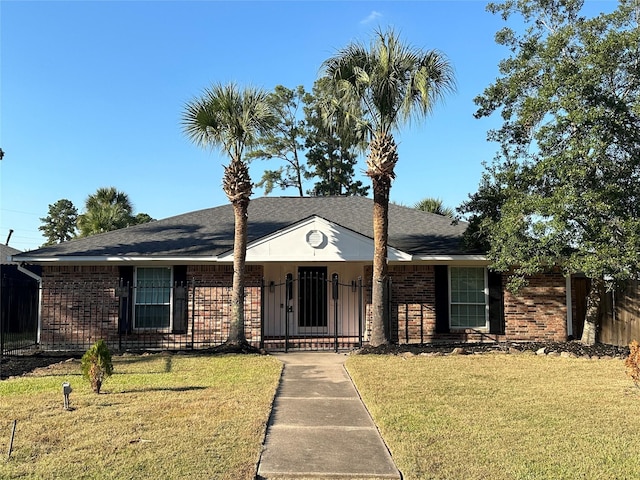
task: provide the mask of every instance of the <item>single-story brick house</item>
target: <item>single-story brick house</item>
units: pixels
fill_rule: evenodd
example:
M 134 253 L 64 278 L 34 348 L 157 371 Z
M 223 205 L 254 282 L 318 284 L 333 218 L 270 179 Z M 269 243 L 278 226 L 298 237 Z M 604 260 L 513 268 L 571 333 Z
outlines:
M 232 273 L 234 220 L 231 204 L 219 206 L 15 255 L 13 260 L 42 267 L 42 302 L 39 324 L 42 349 L 84 349 L 100 337 L 116 348 L 202 348 L 220 344 L 226 339 Z M 264 197 L 252 200 L 249 206 L 245 312 L 246 337 L 252 344 L 270 349 L 307 348 L 347 348 L 366 343 L 369 336 L 373 245 L 372 199 L 363 197 Z M 465 250 L 461 241 L 466 223 L 455 223 L 445 217 L 391 204 L 389 214 L 390 329 L 393 340 L 402 343 L 514 341 L 564 341 L 573 334 L 576 299 L 572 279 L 553 272 L 531 278 L 528 286 L 516 295 L 506 292 L 504 275 L 487 270 L 488 261 L 482 253 Z

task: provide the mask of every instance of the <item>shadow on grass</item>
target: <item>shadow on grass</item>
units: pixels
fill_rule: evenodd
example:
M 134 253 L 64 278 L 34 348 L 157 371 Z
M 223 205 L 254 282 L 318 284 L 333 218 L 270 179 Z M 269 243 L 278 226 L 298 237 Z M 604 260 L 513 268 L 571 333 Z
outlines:
M 117 357 L 113 359 L 114 370 L 118 373 L 129 374 L 139 374 L 170 373 L 172 370 L 172 355 L 156 354 L 154 355 L 128 356 L 126 357 Z M 133 367 L 140 366 L 144 367 L 148 366 L 150 368 L 145 371 L 128 371 L 127 367 Z
M 146 387 L 135 389 L 128 389 L 123 391 L 117 392 L 111 392 L 109 393 L 128 394 L 136 393 L 157 392 L 180 392 L 204 390 L 210 387 L 198 386 L 186 386 L 184 387 Z

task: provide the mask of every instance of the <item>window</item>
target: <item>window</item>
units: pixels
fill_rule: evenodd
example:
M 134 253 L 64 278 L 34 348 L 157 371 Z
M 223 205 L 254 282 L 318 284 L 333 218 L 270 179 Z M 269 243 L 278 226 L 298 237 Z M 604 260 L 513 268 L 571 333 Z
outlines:
M 485 268 L 469 267 L 450 267 L 450 328 L 487 328 L 488 316 L 486 280 Z
M 172 272 L 171 268 L 148 268 L 136 267 L 135 290 L 135 302 L 134 327 L 138 329 L 169 329 L 171 325 L 172 277 Z

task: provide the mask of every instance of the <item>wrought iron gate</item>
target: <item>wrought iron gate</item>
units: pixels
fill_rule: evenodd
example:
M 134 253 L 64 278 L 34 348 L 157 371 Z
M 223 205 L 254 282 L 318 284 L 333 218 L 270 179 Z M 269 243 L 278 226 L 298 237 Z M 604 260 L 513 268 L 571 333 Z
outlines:
M 342 281 L 337 274 L 328 277 L 326 267 L 299 267 L 297 279 L 292 274 L 288 274 L 281 283 L 270 282 L 264 286 L 262 297 L 262 326 L 261 339 L 262 347 L 269 351 L 310 350 L 333 350 L 348 349 L 362 346 L 364 318 L 363 309 L 363 286 L 361 277 L 347 283 Z

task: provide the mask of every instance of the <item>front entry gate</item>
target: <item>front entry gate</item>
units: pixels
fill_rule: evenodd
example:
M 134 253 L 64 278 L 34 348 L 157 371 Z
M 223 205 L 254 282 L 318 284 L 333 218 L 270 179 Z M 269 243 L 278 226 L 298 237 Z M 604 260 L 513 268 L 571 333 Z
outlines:
M 298 267 L 297 277 L 290 273 L 279 283 L 272 281 L 264 286 L 262 298 L 262 342 L 264 348 L 271 351 L 308 350 L 333 350 L 350 349 L 362 346 L 364 325 L 362 279 L 344 281 L 336 274 L 329 276 L 326 267 Z

